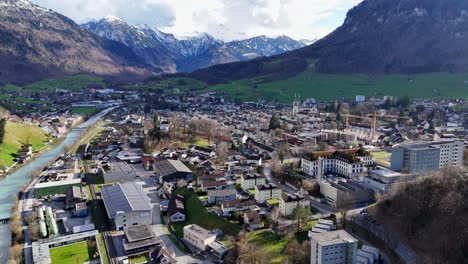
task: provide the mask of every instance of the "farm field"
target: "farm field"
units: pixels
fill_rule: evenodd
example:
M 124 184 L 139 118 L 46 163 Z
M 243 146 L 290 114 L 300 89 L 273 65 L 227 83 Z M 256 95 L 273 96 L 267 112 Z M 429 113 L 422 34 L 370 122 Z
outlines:
M 37 150 L 45 146 L 45 142 L 49 139 L 45 132 L 40 128 L 38 126 L 16 123 L 8 121 L 0 121 L 0 166 L 11 166 L 14 162 L 16 155 L 17 151 L 22 145 L 27 143 L 32 144 L 33 151 Z
M 286 80 L 262 83 L 261 78 L 250 80 L 243 80 L 235 81 L 225 84 L 210 87 L 206 90 L 220 90 L 224 91 L 233 99 L 239 99 L 243 101 L 256 101 L 260 99 L 274 100 L 285 103 L 291 102 L 294 98 L 294 94 L 300 94 L 303 99 L 308 98 L 314 98 L 320 101 L 340 99 L 341 98 L 354 99 L 355 95 L 377 96 L 392 95 L 396 96 L 407 95 L 411 97 L 426 98 L 468 98 L 468 74 L 431 73 L 427 74 L 405 75 L 379 75 L 375 76 L 358 74 L 347 75 L 329 74 L 321 74 L 310 71 L 306 71 Z

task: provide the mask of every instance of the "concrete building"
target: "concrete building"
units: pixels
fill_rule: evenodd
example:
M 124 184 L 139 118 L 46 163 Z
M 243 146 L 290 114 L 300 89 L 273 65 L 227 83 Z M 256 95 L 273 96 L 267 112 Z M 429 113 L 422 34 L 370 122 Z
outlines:
M 366 166 L 369 166 L 373 164 L 372 155 L 367 151 L 363 149 L 348 149 L 350 150 L 327 151 L 315 152 L 303 158 L 301 164 L 301 170 L 308 175 L 315 177 L 324 175 L 322 174 L 332 173 L 348 177 L 349 178 L 360 175 L 366 171 Z
M 262 203 L 270 199 L 280 199 L 283 191 L 274 184 L 262 184 L 256 186 L 254 191 L 255 195 L 255 199 L 258 203 Z
M 216 240 L 216 234 L 213 232 L 205 229 L 195 224 L 191 224 L 184 227 L 183 231 L 184 235 L 184 240 L 194 247 L 200 251 L 204 252 L 208 249 L 208 245 L 215 242 Z
M 362 95 L 356 95 L 355 101 L 358 102 L 365 102 L 366 100 L 366 96 Z
M 211 204 L 215 204 L 220 203 L 226 201 L 231 201 L 236 199 L 237 197 L 237 190 L 235 189 L 223 189 L 221 190 L 212 190 L 208 191 L 208 202 Z
M 357 254 L 358 240 L 352 236 L 347 232 L 343 230 L 334 231 L 319 233 L 309 233 L 311 245 L 311 264 L 353 264 L 357 262 Z
M 304 207 L 310 208 L 310 201 L 307 199 L 305 199 L 304 195 L 298 193 L 296 194 L 286 194 L 282 196 L 279 200 L 279 211 L 283 216 L 287 216 L 291 215 L 296 207 L 300 205 Z
M 363 178 L 364 183 L 376 191 L 382 193 L 390 193 L 394 190 L 401 184 L 402 184 L 414 181 L 418 179 L 418 175 L 413 173 L 407 174 L 409 173 L 403 173 L 397 172 L 387 169 L 383 169 L 372 170 L 369 175 Z
M 156 236 L 148 225 L 135 225 L 124 228 L 124 233 L 126 240 L 123 244 L 124 249 L 126 254 L 140 253 L 149 252 L 156 248 L 156 247 L 163 242 L 160 238 Z
M 128 226 L 137 225 L 152 225 L 152 207 L 148 197 L 140 186 L 132 181 L 127 183 L 117 184 L 116 185 L 104 186 L 101 191 L 101 194 L 108 216 L 112 221 L 116 230 L 122 230 Z
M 462 166 L 463 162 L 464 149 L 464 145 L 462 141 L 451 140 L 447 141 L 427 142 L 421 142 L 405 143 L 394 146 L 392 150 L 391 169 L 395 171 L 402 171 L 414 173 L 421 173 L 431 171 L 436 171 L 442 168 L 450 166 Z
M 255 186 L 259 185 L 266 184 L 266 178 L 262 175 L 258 173 L 252 173 L 248 172 L 250 173 L 246 173 L 241 176 L 241 188 L 245 191 L 247 191 L 255 188 Z
M 104 183 L 111 183 L 120 182 L 131 181 L 135 180 L 136 176 L 136 172 L 134 168 L 130 165 L 125 162 L 110 162 L 104 164 L 98 168 L 98 174 L 102 176 L 104 180 Z
M 374 192 L 371 188 L 366 186 L 363 184 L 353 180 L 340 180 L 336 181 L 332 181 L 328 182 L 324 181 L 319 182 L 321 194 L 325 196 L 326 202 L 331 205 L 338 208 L 342 207 L 353 208 L 370 204 L 375 200 L 374 196 Z

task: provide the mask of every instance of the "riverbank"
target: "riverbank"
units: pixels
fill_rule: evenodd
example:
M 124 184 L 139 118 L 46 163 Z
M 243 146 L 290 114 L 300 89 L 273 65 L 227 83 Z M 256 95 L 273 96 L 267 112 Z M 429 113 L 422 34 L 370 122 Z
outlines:
M 87 121 L 77 126 L 71 130 L 63 140 L 54 147 L 36 156 L 36 158 L 18 168 L 13 172 L 8 174 L 5 178 L 0 181 L 0 204 L 0 218 L 2 219 L 11 217 L 11 210 L 21 192 L 25 190 L 24 186 L 29 186 L 35 175 L 35 172 L 40 172 L 52 162 L 65 153 L 69 152 L 71 148 L 76 144 L 89 132 L 88 130 L 104 116 L 115 108 L 109 108 L 92 117 Z M 9 248 L 11 242 L 8 238 L 12 236 L 9 228 L 2 228 L 0 234 L 4 239 L 0 241 L 0 247 L 5 249 Z M 8 250 L 5 250 L 0 256 L 0 263 L 6 263 L 8 259 Z

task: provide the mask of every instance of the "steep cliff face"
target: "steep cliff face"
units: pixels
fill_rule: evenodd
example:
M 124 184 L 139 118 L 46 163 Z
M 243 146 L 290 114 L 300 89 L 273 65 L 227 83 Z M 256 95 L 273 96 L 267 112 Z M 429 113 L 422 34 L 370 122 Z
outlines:
M 328 36 L 303 51 L 317 60 L 316 67 L 317 71 L 329 73 L 358 72 L 363 73 L 407 73 L 444 71 L 463 72 L 468 72 L 468 10 L 468 0 L 366 0 L 349 11 L 344 24 Z

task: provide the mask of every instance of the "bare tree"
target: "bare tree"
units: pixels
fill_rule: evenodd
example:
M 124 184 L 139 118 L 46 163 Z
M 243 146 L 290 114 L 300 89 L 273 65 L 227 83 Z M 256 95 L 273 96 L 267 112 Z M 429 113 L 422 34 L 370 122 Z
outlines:
M 350 193 L 346 192 L 339 192 L 339 194 L 337 204 L 337 208 L 341 218 L 341 223 L 344 229 L 346 227 L 346 223 L 348 214 L 348 211 L 353 208 L 353 203 L 354 199 L 352 195 Z
M 227 157 L 229 153 L 229 147 L 227 142 L 223 141 L 222 141 L 217 144 L 216 152 L 218 157 L 221 161 L 224 161 Z

